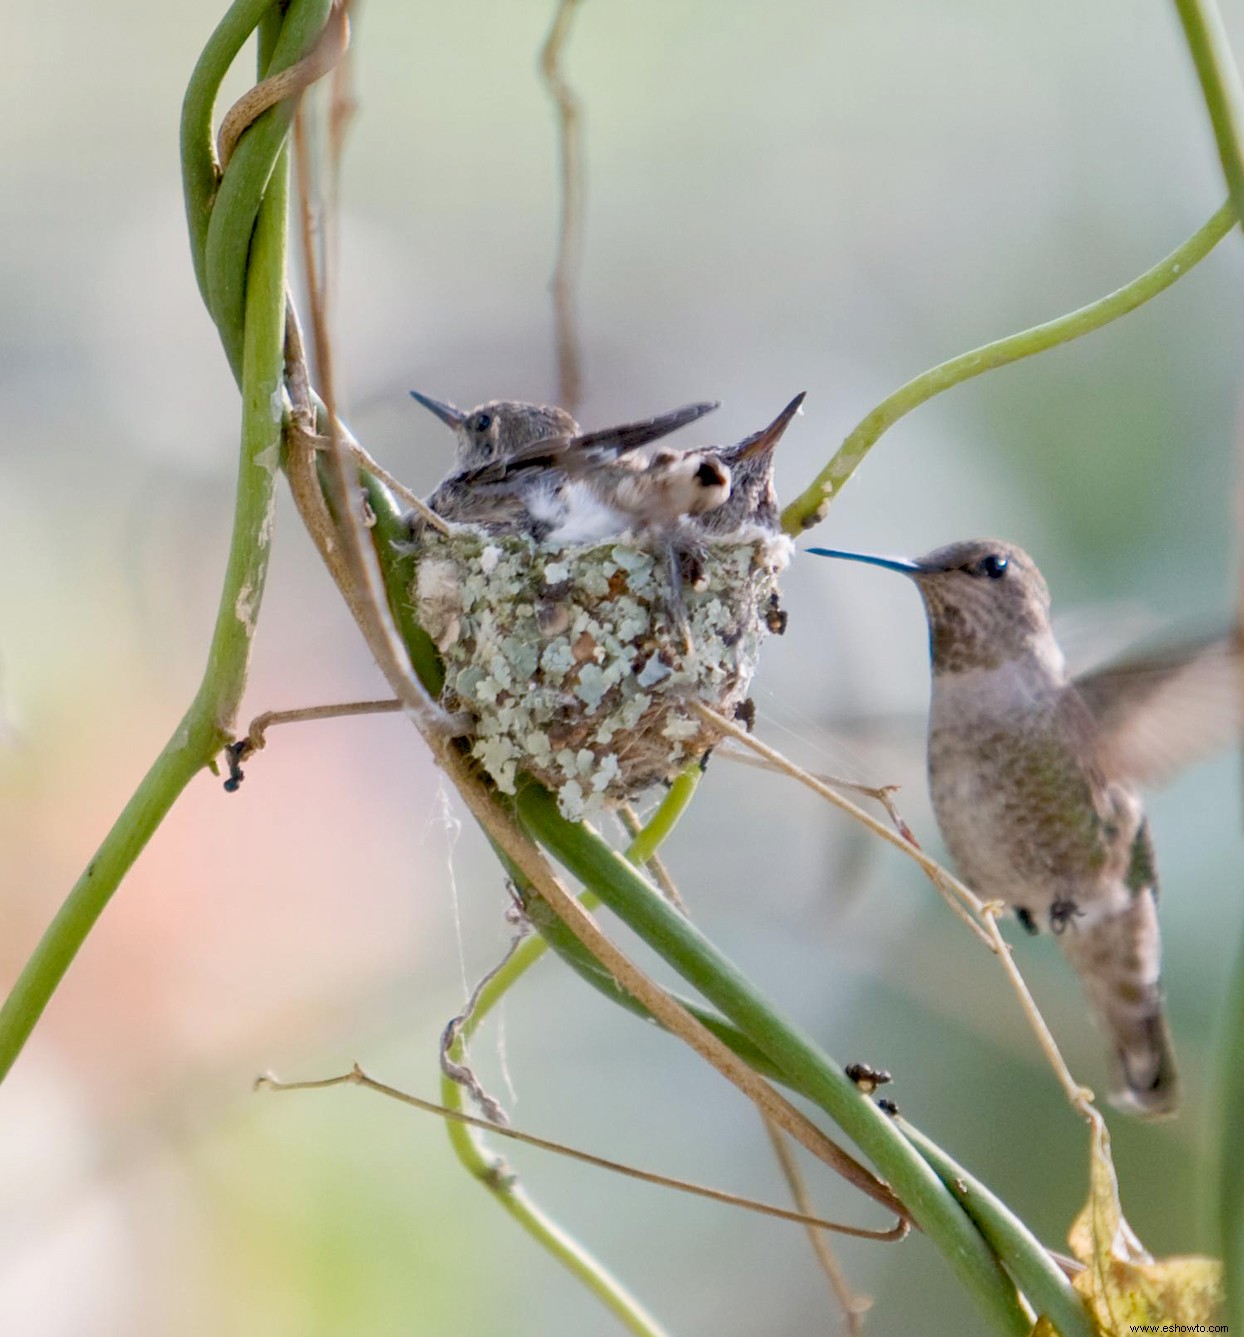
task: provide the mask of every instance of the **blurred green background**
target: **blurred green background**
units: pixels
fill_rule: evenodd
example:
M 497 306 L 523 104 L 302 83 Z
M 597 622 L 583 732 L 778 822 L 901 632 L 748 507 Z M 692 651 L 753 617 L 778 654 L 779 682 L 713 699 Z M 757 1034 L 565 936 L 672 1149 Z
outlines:
M 501 878 L 406 724 L 382 717 L 279 732 L 235 798 L 202 775 L 160 831 L 80 956 L 0 1098 L 0 1330 L 42 1337 L 499 1333 L 564 1337 L 621 1330 L 458 1170 L 438 1122 L 358 1092 L 252 1096 L 253 1075 L 325 1076 L 358 1059 L 385 1079 L 433 1095 L 437 1033 L 508 940 Z M 791 497 L 874 402 L 932 362 L 1094 299 L 1153 263 L 1206 219 L 1225 194 L 1190 64 L 1168 6 L 779 3 L 585 2 L 566 65 L 585 103 L 589 204 L 581 296 L 589 426 L 707 396 L 726 401 L 698 439 L 737 439 L 804 388 L 809 401 L 781 449 L 779 485 Z M 0 478 L 0 980 L 9 981 L 190 698 L 201 670 L 227 541 L 239 406 L 191 274 L 178 182 L 177 119 L 184 82 L 221 4 L 7 6 L 0 100 L 0 391 L 5 463 Z M 1020 541 L 1044 567 L 1073 657 L 1096 657 L 1174 622 L 1194 631 L 1225 623 L 1233 602 L 1244 270 L 1238 236 L 1154 304 L 1090 339 L 952 391 L 887 434 L 816 538 L 842 546 L 910 553 L 981 532 Z M 542 0 L 452 5 L 369 0 L 356 26 L 358 98 L 343 180 L 336 334 L 340 394 L 370 450 L 418 489 L 430 488 L 448 461 L 449 436 L 405 397 L 410 386 L 459 402 L 556 396 L 548 289 L 557 215 L 554 124 L 534 63 L 553 8 Z M 700 924 L 836 1057 L 890 1067 L 903 1111 L 979 1174 L 1056 1246 L 1084 1197 L 1087 1149 L 997 969 L 910 866 L 785 781 L 714 763 L 668 858 Z M 767 1139 L 745 1102 L 671 1041 L 605 1004 L 551 959 L 528 979 L 476 1045 L 476 1065 L 520 1126 L 622 1159 L 783 1201 Z M 1111 1119 L 1126 1212 L 1155 1253 L 1210 1249 L 1204 1157 L 1214 1105 L 1212 1042 L 1241 921 L 1237 762 L 1223 757 L 1154 798 L 1171 1017 L 1188 1087 L 1183 1117 L 1156 1129 Z M 881 573 L 797 560 L 786 584 L 791 630 L 768 649 L 756 688 L 763 736 L 813 767 L 902 783 L 905 816 L 937 848 L 922 781 L 925 633 L 915 592 Z M 681 1335 L 834 1332 L 838 1319 L 800 1231 L 525 1153 L 510 1155 L 528 1187 Z M 285 500 L 246 712 L 376 694 L 380 682 Z M 933 1248 L 918 1237 L 898 1247 L 843 1242 L 851 1282 L 876 1297 L 870 1333 L 977 1334 L 982 1324 Z M 1051 940 L 1021 941 L 1017 955 L 1078 1077 L 1103 1088 L 1103 1050 Z M 877 1224 L 877 1213 L 811 1170 L 823 1211 Z

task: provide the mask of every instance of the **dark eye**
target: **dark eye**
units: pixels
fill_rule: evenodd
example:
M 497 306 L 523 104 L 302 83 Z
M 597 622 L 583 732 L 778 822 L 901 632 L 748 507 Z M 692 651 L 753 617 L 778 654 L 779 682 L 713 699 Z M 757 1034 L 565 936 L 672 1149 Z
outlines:
M 997 554 L 987 554 L 970 569 L 972 574 L 981 575 L 994 580 L 1002 578 L 1006 573 L 1008 566 L 1008 559 L 1004 556 Z
M 492 416 L 487 413 L 480 413 L 476 418 L 474 426 L 476 431 L 480 433 L 486 432 L 492 424 Z

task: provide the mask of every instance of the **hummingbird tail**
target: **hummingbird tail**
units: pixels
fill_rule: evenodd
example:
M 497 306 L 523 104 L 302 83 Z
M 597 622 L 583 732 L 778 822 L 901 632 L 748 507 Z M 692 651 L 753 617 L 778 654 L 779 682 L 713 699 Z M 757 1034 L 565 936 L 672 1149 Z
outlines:
M 1154 891 L 1148 887 L 1128 892 L 1126 901 L 1101 912 L 1090 911 L 1068 921 L 1059 942 L 1079 975 L 1094 1013 L 1113 1046 L 1115 1087 L 1110 1098 L 1115 1107 L 1141 1118 L 1154 1119 L 1175 1115 L 1179 1102 L 1179 1078 L 1163 1006 L 1160 982 L 1160 945 Z
M 1110 1101 L 1116 1108 L 1140 1118 L 1153 1120 L 1171 1117 L 1178 1113 L 1180 1098 L 1180 1085 L 1172 1044 L 1164 1015 L 1160 1012 L 1154 1016 L 1145 1041 L 1146 1049 L 1138 1056 L 1133 1048 L 1125 1049 L 1121 1042 L 1116 1054 L 1117 1083 L 1110 1095 Z

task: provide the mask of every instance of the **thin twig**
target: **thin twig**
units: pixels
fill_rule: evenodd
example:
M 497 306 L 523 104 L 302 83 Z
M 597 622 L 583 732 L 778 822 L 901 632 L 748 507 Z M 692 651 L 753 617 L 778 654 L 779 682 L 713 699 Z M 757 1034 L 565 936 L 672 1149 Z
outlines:
M 237 792 L 244 778 L 241 765 L 266 745 L 266 730 L 278 725 L 360 715 L 396 712 L 402 710 L 402 703 L 395 699 L 385 700 L 341 703 L 261 713 L 253 719 L 245 735 L 228 745 L 225 750 L 229 773 L 224 785 L 226 792 Z
M 394 713 L 402 710 L 402 703 L 395 698 L 381 700 L 361 701 L 264 712 L 253 719 L 242 742 L 246 750 L 240 760 L 262 749 L 266 743 L 266 733 L 268 729 L 284 724 L 372 714 Z
M 807 1232 L 816 1258 L 847 1318 L 850 1337 L 858 1337 L 858 1315 L 870 1306 L 870 1301 L 863 1302 L 862 1309 L 851 1290 L 832 1250 L 822 1234 L 810 1226 Z M 801 1171 L 785 1140 L 785 1134 L 762 1111 L 760 1117 L 771 1142 L 798 1211 L 806 1216 L 812 1216 L 811 1201 Z M 647 865 L 672 904 L 684 914 L 688 913 L 681 896 L 655 852 L 649 858 Z M 619 807 L 620 819 L 634 840 L 642 829 L 634 809 L 627 803 Z M 692 777 L 697 777 L 700 772 L 698 766 Z
M 358 442 L 343 424 L 338 422 L 341 443 L 347 449 L 358 465 L 378 479 L 396 495 L 418 513 L 422 520 L 443 534 L 450 535 L 454 532 L 454 526 L 430 508 L 427 503 L 397 479 L 375 460 Z
M 687 908 L 663 861 L 658 854 L 652 853 L 644 865 L 651 874 L 654 881 L 669 902 L 682 913 L 687 914 Z M 638 836 L 643 829 L 643 825 L 632 805 L 623 802 L 618 809 L 618 815 L 628 835 L 633 838 Z
M 557 111 L 559 134 L 560 216 L 557 254 L 552 280 L 553 306 L 561 405 L 574 414 L 581 395 L 581 364 L 576 305 L 576 282 L 582 248 L 583 214 L 583 159 L 579 103 L 561 71 L 560 60 L 578 0 L 561 0 L 540 56 L 540 69 Z
M 374 1079 L 356 1063 L 350 1072 L 328 1078 L 284 1083 L 268 1073 L 256 1079 L 255 1090 L 292 1091 L 326 1089 L 343 1085 L 360 1086 L 420 1110 L 528 1145 L 639 1180 L 808 1227 L 881 1242 L 895 1242 L 905 1237 L 908 1228 L 904 1222 L 884 1231 L 867 1229 L 829 1221 L 803 1211 L 793 1211 L 714 1188 L 662 1175 L 589 1153 L 531 1134 L 428 1101 Z
M 1024 1012 L 1040 1046 L 1074 1109 L 1091 1123 L 1099 1117 L 1092 1104 L 1094 1097 L 1092 1090 L 1076 1082 L 1058 1047 L 1056 1042 L 1014 960 L 1010 947 L 1003 938 L 996 920 L 1005 910 L 1003 903 L 995 901 L 983 904 L 981 914 L 994 945 L 994 950 L 1018 997 Z
M 873 1306 L 870 1297 L 857 1295 L 852 1289 L 830 1244 L 823 1234 L 809 1225 L 807 1233 L 818 1262 L 843 1313 L 847 1335 L 851 1337 L 861 1337 L 863 1315 Z M 783 1133 L 765 1119 L 765 1126 L 784 1177 L 800 1213 L 810 1217 L 810 1199 L 802 1173 Z
M 466 1035 L 473 1029 L 473 1020 L 482 997 L 495 980 L 508 966 L 528 934 L 525 927 L 512 940 L 503 958 L 480 978 L 472 990 L 463 1010 L 449 1021 L 443 1030 L 439 1046 L 440 1067 L 444 1076 L 468 1092 L 492 1125 L 509 1125 L 509 1117 L 503 1106 L 485 1088 L 467 1061 Z M 456 1050 L 461 1056 L 461 1062 L 453 1056 Z
M 217 139 L 218 169 L 223 172 L 245 130 L 266 110 L 287 98 L 299 93 L 322 77 L 341 61 L 349 46 L 350 33 L 345 3 L 333 4 L 321 34 L 309 53 L 295 64 L 253 86 L 232 105 L 222 120 Z
M 984 902 L 935 860 L 926 855 L 905 822 L 894 812 L 896 824 L 907 835 L 896 834 L 820 780 L 700 702 L 692 702 L 692 708 L 714 727 L 754 750 L 776 769 L 805 785 L 914 860 L 959 916 L 999 960 L 1012 985 L 1041 1048 L 1074 1109 L 1084 1117 L 1092 1118 L 1093 1091 L 1076 1082 L 1012 957 L 1012 952 L 997 926 L 997 918 L 1005 909 L 1001 902 Z
M 980 916 L 983 902 L 961 882 L 923 852 L 919 845 L 899 832 L 893 831 L 815 776 L 799 767 L 776 750 L 763 743 L 734 722 L 700 702 L 690 701 L 690 707 L 717 730 L 740 742 L 766 760 L 772 768 L 798 781 L 835 806 L 846 812 L 882 839 L 899 849 L 920 865 L 956 915 L 993 951 L 993 942 L 972 915 Z M 908 829 L 904 821 L 901 829 Z
M 893 796 L 898 792 L 900 787 L 894 784 L 874 786 L 821 772 L 807 772 L 826 785 L 838 789 L 846 789 L 873 799 L 883 807 L 899 834 L 914 844 L 918 844 L 909 827 L 897 809 Z M 715 755 L 732 762 L 771 771 L 779 771 L 783 769 L 762 756 L 734 747 L 732 739 L 725 746 L 718 748 Z
M 377 663 L 393 691 L 425 737 L 450 737 L 454 725 L 410 671 L 408 658 L 393 627 L 386 603 L 375 596 L 371 579 L 360 585 L 355 572 L 369 573 L 356 531 L 349 523 L 357 508 L 345 505 L 343 526 L 337 524 L 324 496 L 315 462 L 322 440 L 314 431 L 315 410 L 297 314 L 291 300 L 287 305 L 286 332 L 286 387 L 291 402 L 285 462 L 287 479 L 302 521 L 347 603 Z M 329 450 L 327 455 L 336 460 L 340 474 L 339 450 Z M 338 444 L 343 429 L 335 417 Z M 353 549 L 356 560 L 351 563 L 346 554 Z

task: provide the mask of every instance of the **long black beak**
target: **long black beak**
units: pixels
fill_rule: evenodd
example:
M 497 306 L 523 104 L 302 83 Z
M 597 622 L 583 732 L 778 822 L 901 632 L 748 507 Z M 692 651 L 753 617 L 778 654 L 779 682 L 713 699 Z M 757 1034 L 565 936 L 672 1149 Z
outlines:
M 768 426 L 741 441 L 729 457 L 735 463 L 774 450 L 794 416 L 798 413 L 806 396 L 806 392 L 800 392 Z
M 804 551 L 818 555 L 869 564 L 911 576 L 927 573 L 927 568 L 920 563 L 909 559 L 895 558 L 813 547 Z
M 410 396 L 433 413 L 441 420 L 455 430 L 463 423 L 468 415 L 459 410 L 451 404 L 434 399 L 412 389 Z

